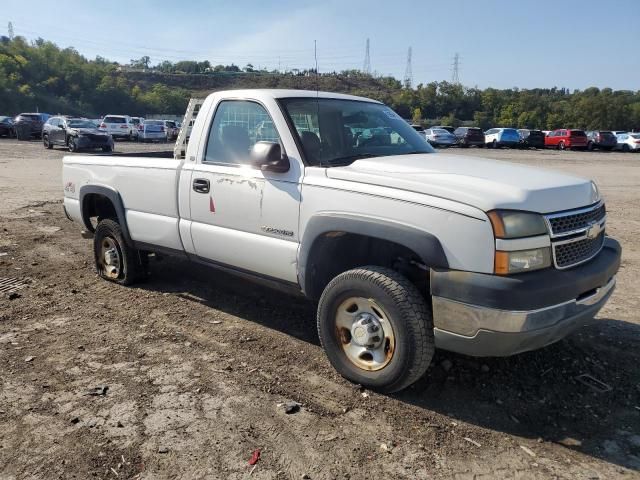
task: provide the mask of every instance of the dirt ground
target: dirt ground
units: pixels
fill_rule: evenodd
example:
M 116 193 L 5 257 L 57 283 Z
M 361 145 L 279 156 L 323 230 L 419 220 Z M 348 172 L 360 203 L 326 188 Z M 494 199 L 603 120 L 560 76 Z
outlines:
M 439 351 L 425 377 L 403 393 L 385 396 L 359 389 L 335 374 L 318 344 L 312 303 L 171 258 L 152 261 L 152 279 L 131 289 L 100 281 L 93 270 L 90 240 L 81 239 L 79 227 L 66 220 L 61 210 L 61 150 L 46 151 L 39 143 L 0 139 L 0 479 L 166 479 L 259 479 L 587 479 L 640 478 L 640 319 L 638 312 L 640 293 L 640 155 L 589 152 L 450 150 L 455 153 L 486 156 L 572 172 L 596 179 L 608 203 L 608 232 L 623 242 L 624 256 L 616 293 L 600 315 L 597 323 L 546 349 L 509 358 L 475 359 Z M 575 378 L 586 373 L 608 384 L 610 391 L 598 392 Z M 281 403 L 294 400 L 302 404 L 298 413 L 286 414 Z M 118 142 L 117 149 L 127 151 L 158 148 Z M 254 469 L 248 461 L 258 448 L 261 456 Z

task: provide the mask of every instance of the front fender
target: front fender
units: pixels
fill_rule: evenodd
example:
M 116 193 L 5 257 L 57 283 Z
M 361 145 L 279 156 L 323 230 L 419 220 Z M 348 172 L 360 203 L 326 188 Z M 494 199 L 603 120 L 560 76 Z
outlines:
M 449 268 L 448 260 L 440 242 L 435 236 L 422 230 L 399 223 L 381 219 L 342 213 L 323 213 L 313 216 L 308 222 L 303 235 L 298 257 L 299 270 L 298 274 L 300 286 L 304 292 L 308 292 L 307 268 L 315 242 L 325 234 L 332 232 L 340 232 L 351 233 L 386 240 L 404 246 L 417 254 L 425 265 L 432 268 Z

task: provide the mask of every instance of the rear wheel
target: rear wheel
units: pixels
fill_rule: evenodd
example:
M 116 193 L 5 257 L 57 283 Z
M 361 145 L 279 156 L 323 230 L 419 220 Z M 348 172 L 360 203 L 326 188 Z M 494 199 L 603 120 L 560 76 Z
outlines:
M 587 146 L 587 150 L 589 151 L 593 151 L 594 150 L 594 146 L 593 142 L 588 142 Z
M 622 151 L 625 152 L 629 152 L 630 150 L 630 149 L 629 145 L 625 144 L 623 144 L 622 147 Z
M 498 148 L 498 144 L 496 140 L 494 139 L 491 143 L 492 148 L 494 149 Z
M 558 145 L 558 149 L 561 150 L 565 150 L 566 148 L 564 141 L 561 141 Z
M 344 378 L 363 386 L 385 392 L 395 392 L 407 387 L 419 379 L 427 370 L 434 352 L 434 340 L 432 314 L 424 298 L 415 286 L 406 278 L 393 270 L 375 266 L 368 266 L 345 272 L 334 278 L 324 290 L 319 303 L 317 317 L 319 338 L 331 364 Z
M 103 279 L 124 285 L 130 285 L 145 278 L 147 274 L 147 257 L 137 250 L 130 247 L 125 242 L 120 225 L 112 219 L 105 219 L 99 221 L 94 234 L 94 256 L 97 273 Z

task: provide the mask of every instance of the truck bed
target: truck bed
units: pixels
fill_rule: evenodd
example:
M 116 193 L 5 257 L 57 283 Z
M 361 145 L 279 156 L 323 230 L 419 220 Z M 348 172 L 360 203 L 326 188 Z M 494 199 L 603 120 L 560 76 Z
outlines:
M 65 189 L 65 206 L 69 215 L 75 220 L 83 223 L 80 205 L 80 198 L 83 186 L 90 185 L 94 188 L 110 189 L 118 192 L 122 201 L 131 238 L 135 241 L 156 245 L 177 250 L 183 250 L 178 229 L 179 219 L 177 192 L 177 170 L 180 160 L 150 155 L 117 155 L 73 155 L 63 157 L 63 182 Z M 158 152 L 147 152 L 154 154 Z

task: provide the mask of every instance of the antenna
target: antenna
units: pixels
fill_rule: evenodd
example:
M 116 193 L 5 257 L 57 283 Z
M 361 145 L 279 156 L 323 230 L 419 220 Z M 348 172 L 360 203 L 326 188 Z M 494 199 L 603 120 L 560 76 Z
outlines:
M 317 42 L 318 41 L 314 40 L 314 53 L 315 67 L 316 87 L 316 91 L 318 95 L 319 86 L 318 88 L 319 82 L 319 78 L 317 54 Z
M 319 91 L 318 80 L 318 72 L 317 49 L 317 42 L 318 41 L 314 40 L 314 53 L 316 76 L 316 109 L 317 117 L 318 131 L 319 133 L 320 117 Z M 320 152 L 319 165 L 322 166 L 323 150 L 323 145 L 321 140 L 320 145 Z
M 412 47 L 409 47 L 408 50 L 407 61 L 404 79 L 404 84 L 406 88 L 411 88 L 413 82 L 412 69 Z
M 458 84 L 460 83 L 459 78 L 459 70 L 460 60 L 459 53 L 455 52 L 454 58 L 452 66 L 452 83 L 454 84 Z
M 370 52 L 370 41 L 367 37 L 366 42 L 365 56 L 363 68 L 363 73 L 370 75 L 371 73 Z

